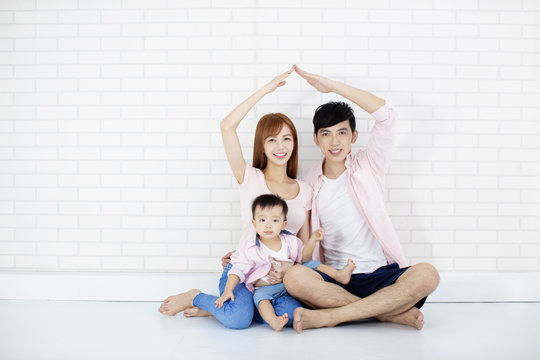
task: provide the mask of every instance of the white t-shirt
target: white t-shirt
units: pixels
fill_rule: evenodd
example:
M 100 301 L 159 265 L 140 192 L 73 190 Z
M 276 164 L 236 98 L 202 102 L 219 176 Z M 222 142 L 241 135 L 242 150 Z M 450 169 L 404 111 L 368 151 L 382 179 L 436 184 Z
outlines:
M 374 236 L 360 211 L 354 203 L 348 190 L 347 181 L 347 170 L 336 179 L 329 179 L 323 175 L 324 182 L 320 190 L 318 198 L 319 216 L 325 235 L 321 244 L 324 250 L 325 264 L 339 270 L 345 266 L 349 258 L 355 262 L 356 268 L 353 273 L 369 273 L 374 271 L 378 268 L 387 264 L 382 248 Z
M 287 244 L 284 238 L 280 236 L 281 242 L 281 249 L 277 251 L 275 251 L 269 248 L 261 241 L 260 243 L 261 247 L 265 249 L 267 252 L 269 256 L 269 260 L 271 263 L 274 262 L 274 259 L 281 261 L 286 261 L 291 263 L 294 264 L 294 261 L 290 259 L 289 249 Z M 265 276 L 261 279 L 264 281 L 269 282 L 269 280 L 268 276 Z
M 280 250 L 276 251 L 273 250 L 269 248 L 261 241 L 260 244 L 267 252 L 270 258 L 275 258 L 276 260 L 283 261 L 287 261 L 293 263 L 294 263 L 294 261 L 290 259 L 290 255 L 289 253 L 287 244 L 285 240 L 281 237 L 280 236 L 281 242 L 281 246 Z

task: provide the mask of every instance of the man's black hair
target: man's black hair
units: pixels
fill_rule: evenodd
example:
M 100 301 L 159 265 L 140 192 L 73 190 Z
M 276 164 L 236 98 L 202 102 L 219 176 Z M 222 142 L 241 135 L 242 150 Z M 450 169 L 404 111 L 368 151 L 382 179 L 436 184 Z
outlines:
M 255 218 L 255 211 L 257 207 L 264 209 L 278 206 L 282 208 L 282 212 L 285 219 L 287 218 L 288 208 L 287 204 L 284 200 L 277 196 L 272 194 L 263 194 L 254 199 L 252 203 L 252 217 Z
M 319 106 L 316 110 L 313 118 L 314 132 L 316 135 L 321 128 L 327 128 L 335 125 L 343 121 L 348 120 L 351 128 L 351 131 L 354 132 L 356 127 L 355 118 L 353 110 L 347 103 L 343 102 L 329 102 Z

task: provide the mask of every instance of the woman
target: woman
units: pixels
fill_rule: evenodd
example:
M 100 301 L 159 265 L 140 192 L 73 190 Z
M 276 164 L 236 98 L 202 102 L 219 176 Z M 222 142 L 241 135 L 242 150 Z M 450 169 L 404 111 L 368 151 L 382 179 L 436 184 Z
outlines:
M 242 224 L 242 240 L 257 235 L 251 223 L 251 201 L 263 193 L 272 193 L 284 199 L 289 207 L 286 230 L 296 235 L 305 243 L 309 237 L 309 228 L 311 189 L 305 182 L 295 180 L 298 166 L 298 143 L 296 129 L 289 118 L 279 113 L 267 114 L 260 119 L 255 132 L 253 164 L 249 165 L 244 158 L 236 129 L 247 114 L 260 99 L 284 85 L 292 69 L 276 77 L 257 91 L 234 109 L 220 124 L 225 151 L 234 176 L 239 184 L 240 192 Z M 195 289 L 167 298 L 158 310 L 165 315 L 174 315 L 183 310 L 185 316 L 206 316 L 213 315 L 226 326 L 230 328 L 246 328 L 252 323 L 254 313 L 253 294 L 241 283 L 234 288 L 234 302 L 229 301 L 219 309 L 214 306 L 217 296 L 207 295 Z M 276 315 L 290 314 L 287 325 L 292 326 L 292 315 L 295 308 L 302 305 L 293 298 L 287 295 L 274 304 Z M 275 283 L 280 283 L 287 265 L 283 262 L 282 266 L 274 266 L 267 276 Z M 224 269 L 219 286 L 222 295 L 227 280 L 231 253 L 228 253 L 222 258 Z M 256 319 L 262 321 L 257 312 Z

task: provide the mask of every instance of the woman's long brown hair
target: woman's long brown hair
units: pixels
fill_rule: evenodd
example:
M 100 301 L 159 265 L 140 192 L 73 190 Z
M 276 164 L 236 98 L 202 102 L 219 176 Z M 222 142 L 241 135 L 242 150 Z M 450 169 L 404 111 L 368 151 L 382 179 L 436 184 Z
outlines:
M 265 169 L 267 165 L 267 158 L 264 152 L 264 142 L 268 137 L 278 135 L 285 124 L 290 128 L 294 143 L 293 152 L 287 163 L 287 174 L 291 179 L 296 179 L 298 164 L 298 140 L 296 128 L 291 120 L 285 115 L 281 113 L 271 113 L 263 116 L 259 121 L 256 128 L 254 142 L 252 166 L 261 170 L 261 171 Z

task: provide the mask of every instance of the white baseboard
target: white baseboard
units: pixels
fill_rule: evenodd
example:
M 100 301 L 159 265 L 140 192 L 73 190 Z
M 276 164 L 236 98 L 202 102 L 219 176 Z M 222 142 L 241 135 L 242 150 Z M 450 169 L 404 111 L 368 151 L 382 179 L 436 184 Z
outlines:
M 214 273 L 76 273 L 50 272 L 0 272 L 0 299 L 35 300 L 70 300 L 93 301 L 160 301 L 169 296 L 195 287 L 210 294 L 217 294 L 218 281 L 220 274 Z M 540 302 L 540 273 L 479 273 L 447 272 L 441 274 L 441 282 L 437 290 L 428 298 L 428 302 Z

